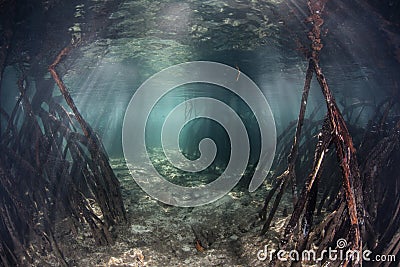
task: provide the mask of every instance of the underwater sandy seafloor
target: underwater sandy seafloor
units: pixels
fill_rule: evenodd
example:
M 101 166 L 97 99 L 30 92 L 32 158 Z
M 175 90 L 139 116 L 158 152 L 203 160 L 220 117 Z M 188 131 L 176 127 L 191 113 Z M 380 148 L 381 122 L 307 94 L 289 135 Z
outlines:
M 116 236 L 114 245 L 106 246 L 95 246 L 93 239 L 83 231 L 76 236 L 62 232 L 62 222 L 58 228 L 57 233 L 61 239 L 66 259 L 74 266 L 264 266 L 266 263 L 257 259 L 257 252 L 267 245 L 271 248 L 276 247 L 287 213 L 286 209 L 291 209 L 290 199 L 289 195 L 283 199 L 273 223 L 266 236 L 259 236 L 262 225 L 258 217 L 257 210 L 262 207 L 266 188 L 264 187 L 254 193 L 249 193 L 243 188 L 237 188 L 214 203 L 198 207 L 188 208 L 169 206 L 159 202 L 147 195 L 135 182 L 125 164 L 124 159 L 112 159 L 111 164 L 120 181 L 128 218 L 126 225 L 119 225 L 111 232 Z M 199 181 L 207 178 L 199 176 Z M 196 245 L 198 240 L 202 247 Z

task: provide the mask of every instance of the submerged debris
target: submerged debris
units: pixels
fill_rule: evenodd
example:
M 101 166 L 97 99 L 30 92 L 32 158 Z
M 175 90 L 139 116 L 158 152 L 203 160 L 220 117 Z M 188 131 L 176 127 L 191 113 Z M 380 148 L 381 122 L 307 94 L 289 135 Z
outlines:
M 117 258 L 112 256 L 106 265 L 106 267 L 141 267 L 146 266 L 144 259 L 145 259 L 143 255 L 141 250 L 137 249 L 131 249 L 125 252 L 124 252 L 122 256 Z

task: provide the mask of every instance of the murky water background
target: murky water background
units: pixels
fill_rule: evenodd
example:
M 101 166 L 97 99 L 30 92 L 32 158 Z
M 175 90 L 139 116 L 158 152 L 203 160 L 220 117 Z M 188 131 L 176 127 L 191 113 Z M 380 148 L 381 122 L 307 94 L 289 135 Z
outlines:
M 304 4 L 296 1 L 219 0 L 215 1 L 135 1 L 125 0 L 113 6 L 113 10 L 104 10 L 107 14 L 108 24 L 92 41 L 79 47 L 80 57 L 70 62 L 71 66 L 64 79 L 80 111 L 102 138 L 110 155 L 116 157 L 122 156 L 121 130 L 124 113 L 129 101 L 140 84 L 152 75 L 164 68 L 180 63 L 197 60 L 215 61 L 235 67 L 253 79 L 267 97 L 275 118 L 278 134 L 283 131 L 290 121 L 296 120 L 307 61 L 299 50 L 299 44 L 308 45 L 307 34 L 309 26 L 303 23 L 309 11 Z M 358 1 L 347 2 L 331 1 L 327 5 L 321 64 L 330 85 L 341 108 L 356 103 L 366 102 L 357 124 L 365 125 L 373 112 L 373 107 L 390 94 L 399 79 L 398 74 L 400 69 L 398 56 L 399 40 L 398 30 L 389 25 L 368 6 Z M 154 127 L 159 127 L 162 119 L 177 103 L 201 93 L 202 89 L 178 90 L 157 106 L 151 119 Z M 99 8 L 103 3 L 99 1 L 87 1 L 86 6 L 76 8 L 76 20 L 69 30 L 74 38 L 84 33 L 86 16 L 79 10 Z M 312 88 L 307 112 L 312 112 L 315 107 L 322 106 L 319 117 L 325 113 L 322 95 L 318 86 L 314 81 Z M 3 99 L 15 98 L 18 90 L 6 91 Z M 149 134 L 150 147 L 158 143 L 158 137 Z M 15 73 L 10 68 L 6 70 L 6 77 L 15 78 Z M 12 88 L 16 86 L 5 80 L 6 87 Z M 4 101 L 7 109 L 11 102 Z
M 111 26 L 107 31 L 107 38 L 101 39 L 85 48 L 83 61 L 91 59 L 92 63 L 85 72 L 84 79 L 76 79 L 76 74 L 70 73 L 67 80 L 76 97 L 78 106 L 104 137 L 106 146 L 111 154 L 120 155 L 120 127 L 126 105 L 137 88 L 144 80 L 163 68 L 179 63 L 196 60 L 206 60 L 220 62 L 238 68 L 252 78 L 261 89 L 269 101 L 275 117 L 278 133 L 282 131 L 290 121 L 296 119 L 305 74 L 306 62 L 302 54 L 297 50 L 296 37 L 303 41 L 307 30 L 299 26 L 307 12 L 303 6 L 291 11 L 284 1 L 278 3 L 259 1 L 198 1 L 151 3 L 144 1 L 126 1 L 110 16 Z M 338 101 L 343 107 L 358 102 L 367 102 L 375 105 L 391 91 L 397 78 L 398 64 L 393 56 L 393 48 L 389 48 L 388 30 L 380 28 L 380 19 L 362 6 L 346 6 L 342 3 L 333 2 L 329 6 L 326 22 L 327 31 L 321 58 L 321 64 Z M 154 116 L 154 120 L 162 118 L 174 104 L 185 100 L 188 96 L 182 91 L 170 96 L 175 99 L 169 102 L 165 101 L 159 108 L 160 116 Z M 309 112 L 323 103 L 319 87 L 313 83 L 308 109 Z M 374 110 L 365 108 L 358 123 L 365 125 Z M 78 60 L 77 65 L 81 69 L 84 64 Z M 322 106 L 320 114 L 324 114 Z

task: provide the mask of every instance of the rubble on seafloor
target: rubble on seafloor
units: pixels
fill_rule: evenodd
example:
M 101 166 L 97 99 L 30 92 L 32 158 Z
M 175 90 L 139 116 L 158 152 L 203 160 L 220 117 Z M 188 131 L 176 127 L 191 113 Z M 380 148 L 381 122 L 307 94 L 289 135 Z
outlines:
M 141 251 L 137 249 L 131 249 L 125 252 L 124 252 L 122 256 L 117 258 L 115 257 L 111 257 L 107 264 L 107 267 L 138 267 L 145 266 L 144 263 L 144 257 Z
M 151 198 L 137 185 L 128 170 L 123 159 L 113 159 L 111 163 L 121 183 L 121 187 L 128 218 L 127 224 L 117 226 L 112 232 L 115 238 L 115 244 L 107 246 L 96 246 L 88 235 L 69 240 L 66 256 L 75 266 L 204 266 L 262 266 L 266 263 L 257 258 L 257 253 L 267 245 L 271 248 L 276 248 L 279 239 L 280 231 L 285 222 L 284 211 L 290 208 L 289 198 L 285 198 L 277 218 L 274 222 L 273 226 L 266 236 L 260 237 L 259 233 L 263 223 L 259 221 L 257 211 L 262 205 L 267 188 L 261 188 L 254 193 L 249 193 L 243 188 L 236 188 L 217 201 L 207 205 L 189 208 L 184 208 L 165 205 Z M 198 179 L 208 180 L 200 175 Z

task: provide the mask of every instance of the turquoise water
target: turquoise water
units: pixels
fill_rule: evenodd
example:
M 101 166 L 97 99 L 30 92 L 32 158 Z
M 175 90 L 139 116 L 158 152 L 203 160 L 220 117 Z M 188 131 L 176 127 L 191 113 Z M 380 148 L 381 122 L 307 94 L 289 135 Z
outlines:
M 137 89 L 145 80 L 164 68 L 190 61 L 203 60 L 224 63 L 249 76 L 260 88 L 271 106 L 279 135 L 291 121 L 297 118 L 307 62 L 298 44 L 309 45 L 306 36 L 309 25 L 303 23 L 308 11 L 306 6 L 293 1 L 140 1 L 125 0 L 109 7 L 102 19 L 107 26 L 95 33 L 90 42 L 83 42 L 67 60 L 68 69 L 63 77 L 80 111 L 101 137 L 110 156 L 122 157 L 121 130 L 126 107 Z M 398 53 L 399 34 L 397 29 L 386 22 L 368 5 L 357 2 L 343 3 L 339 1 L 329 1 L 327 8 L 323 38 L 324 47 L 321 53 L 321 65 L 341 109 L 359 103 L 364 103 L 365 107 L 354 110 L 354 114 L 362 113 L 357 118 L 357 125 L 365 126 L 374 112 L 374 107 L 395 90 L 398 83 L 399 64 Z M 159 128 L 167 112 L 175 105 L 191 97 L 209 95 L 206 89 L 189 88 L 185 90 L 177 90 L 159 103 L 149 121 L 149 128 Z M 3 90 L 2 103 L 9 110 L 18 93 L 14 80 L 17 76 L 10 66 L 5 72 L 4 85 L 10 90 Z M 321 107 L 317 117 L 321 119 L 325 113 L 322 94 L 318 85 L 313 81 L 307 112 L 311 113 L 315 108 Z M 85 25 L 96 17 L 76 15 L 75 21 L 64 23 L 71 25 L 70 34 L 86 33 Z M 200 137 L 215 129 L 224 149 L 228 149 L 223 132 L 205 122 L 202 127 Z M 149 146 L 155 146 L 160 138 L 156 134 L 148 134 Z M 221 91 L 219 98 L 229 101 L 232 97 L 229 93 Z M 56 99 L 64 101 L 56 89 L 53 94 Z M 92 4 L 91 10 L 96 10 L 98 4 Z M 189 144 L 184 139 L 181 144 Z
M 202 3 L 194 1 L 165 3 L 160 6 L 138 1 L 125 1 L 110 17 L 111 24 L 102 38 L 82 48 L 84 56 L 73 65 L 77 72 L 69 72 L 65 78 L 81 111 L 103 138 L 106 148 L 112 156 L 121 156 L 121 125 L 127 104 L 140 84 L 159 71 L 174 64 L 197 60 L 215 61 L 229 65 L 248 75 L 261 89 L 271 106 L 275 119 L 278 135 L 285 129 L 289 122 L 297 118 L 307 62 L 298 48 L 296 38 L 302 42 L 307 43 L 305 36 L 307 25 L 303 25 L 302 16 L 307 12 L 306 8 L 283 2 L 273 3 L 252 2 L 252 5 L 237 1 L 211 1 Z M 328 30 L 323 40 L 325 46 L 321 53 L 321 64 L 330 85 L 341 108 L 357 103 L 367 103 L 356 123 L 364 127 L 374 112 L 373 108 L 390 93 L 398 78 L 399 65 L 394 56 L 395 50 L 392 38 L 398 38 L 389 27 L 379 26 L 385 23 L 364 5 L 348 4 L 333 2 L 329 6 L 330 10 L 325 23 Z M 150 119 L 151 127 L 159 127 L 166 112 L 176 104 L 190 97 L 202 94 L 196 89 L 177 91 L 162 102 Z M 312 112 L 314 108 L 321 107 L 318 117 L 322 118 L 324 111 L 323 98 L 319 86 L 313 82 L 308 105 L 308 112 Z M 157 136 L 149 136 L 150 143 L 157 143 Z M 220 96 L 229 100 L 229 94 Z M 143 19 L 150 19 L 145 25 Z

